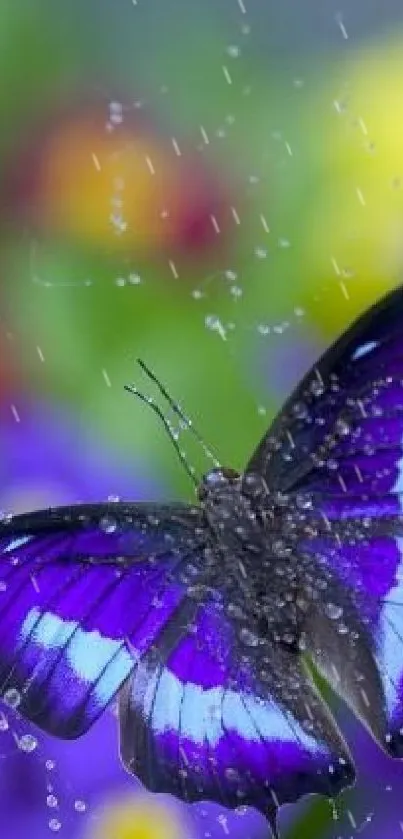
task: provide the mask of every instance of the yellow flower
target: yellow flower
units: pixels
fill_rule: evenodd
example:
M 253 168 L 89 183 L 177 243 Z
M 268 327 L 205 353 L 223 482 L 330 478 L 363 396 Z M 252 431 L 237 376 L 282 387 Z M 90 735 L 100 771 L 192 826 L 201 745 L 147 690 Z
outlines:
M 318 324 L 324 331 L 333 333 L 403 278 L 403 67 L 402 60 L 403 40 L 401 36 L 396 39 L 365 46 L 354 53 L 349 61 L 342 60 L 320 91 L 320 99 L 312 110 L 316 130 L 312 135 L 317 166 L 310 204 L 311 210 L 307 213 L 302 261 L 308 275 L 317 278 L 317 291 L 323 285 L 317 314 Z
M 156 798 L 144 796 L 140 799 L 122 801 L 109 806 L 103 811 L 95 832 L 91 833 L 89 839 L 190 839 L 189 830 L 185 830 L 185 819 L 179 817 L 178 810 L 166 803 L 164 804 Z

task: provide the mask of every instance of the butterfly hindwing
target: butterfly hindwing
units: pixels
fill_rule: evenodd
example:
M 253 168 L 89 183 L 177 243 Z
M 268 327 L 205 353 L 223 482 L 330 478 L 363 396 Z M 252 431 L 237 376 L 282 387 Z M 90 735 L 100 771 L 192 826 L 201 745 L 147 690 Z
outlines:
M 78 737 L 95 721 L 133 670 L 137 661 L 157 639 L 166 623 L 175 624 L 176 614 L 186 594 L 186 573 L 190 562 L 194 579 L 199 568 L 202 576 L 203 531 L 195 529 L 200 510 L 185 505 L 167 506 L 116 503 L 57 509 L 18 516 L 0 523 L 0 695 L 10 696 L 10 691 L 18 691 L 20 712 L 45 730 L 65 738 Z
M 345 685 L 334 683 L 336 690 L 347 698 L 382 746 L 394 756 L 403 757 L 403 520 L 399 512 L 393 512 L 393 505 L 400 505 L 400 498 L 390 495 L 387 500 L 368 498 L 343 498 L 339 508 L 334 497 L 328 505 L 323 498 L 320 504 L 328 525 L 320 527 L 318 519 L 310 535 L 301 540 L 299 548 L 312 557 L 316 567 L 325 570 L 328 581 L 328 590 L 321 609 L 322 621 L 318 612 L 312 628 L 316 641 L 311 650 L 319 667 L 326 675 L 327 664 L 337 653 L 353 631 L 356 638 L 355 645 L 360 644 L 366 651 L 366 661 L 361 653 L 358 666 Z M 334 654 L 330 655 L 324 626 L 326 622 L 332 626 L 338 640 Z M 358 617 L 354 630 L 345 610 L 352 605 Z M 344 606 L 334 593 L 337 589 L 343 592 Z M 323 621 L 327 610 L 329 620 Z M 376 665 L 376 674 L 370 660 Z M 340 606 L 333 607 L 335 600 Z
M 254 648 L 239 644 L 236 624 L 229 620 L 219 599 L 194 604 L 191 614 L 187 615 L 181 640 L 173 645 L 168 628 L 161 637 L 158 649 L 149 652 L 120 693 L 121 753 L 125 765 L 151 789 L 173 793 L 189 801 L 210 799 L 228 807 L 251 804 L 267 815 L 274 826 L 277 806 L 285 801 L 294 801 L 305 793 L 319 792 L 332 796 L 353 779 L 353 770 L 348 751 L 337 728 L 296 656 L 267 640 Z

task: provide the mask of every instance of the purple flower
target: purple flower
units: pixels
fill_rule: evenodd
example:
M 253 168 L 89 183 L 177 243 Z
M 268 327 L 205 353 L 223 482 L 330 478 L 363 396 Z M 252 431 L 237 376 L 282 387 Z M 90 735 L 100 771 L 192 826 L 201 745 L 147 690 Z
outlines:
M 29 402 L 24 397 L 9 405 L 3 403 L 0 407 L 0 507 L 16 512 L 45 506 L 82 501 L 100 501 L 115 497 L 134 499 L 157 498 L 157 484 L 147 476 L 145 463 L 140 464 L 133 459 L 130 463 L 121 453 L 112 452 L 100 438 L 95 439 L 93 430 L 85 426 L 59 407 L 43 402 Z

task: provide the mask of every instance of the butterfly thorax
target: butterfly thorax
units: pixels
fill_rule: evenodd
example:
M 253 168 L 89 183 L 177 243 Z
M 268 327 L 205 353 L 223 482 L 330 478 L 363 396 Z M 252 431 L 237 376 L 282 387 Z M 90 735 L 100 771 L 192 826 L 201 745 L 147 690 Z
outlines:
M 214 470 L 204 478 L 200 495 L 208 524 L 221 559 L 220 575 L 226 591 L 226 598 L 234 615 L 238 616 L 240 628 L 245 626 L 261 640 L 275 637 L 294 647 L 301 635 L 305 606 L 302 595 L 296 559 L 279 539 L 278 524 L 273 517 L 273 505 L 266 484 L 260 476 L 252 473 L 241 476 L 231 470 Z
M 240 547 L 244 550 L 249 550 L 253 553 L 261 549 L 262 541 L 262 528 L 265 521 L 264 511 L 269 509 L 269 496 L 265 481 L 258 475 L 251 474 L 241 475 L 228 467 L 211 470 L 204 478 L 199 489 L 199 497 L 202 502 L 208 523 L 218 540 L 235 548 Z

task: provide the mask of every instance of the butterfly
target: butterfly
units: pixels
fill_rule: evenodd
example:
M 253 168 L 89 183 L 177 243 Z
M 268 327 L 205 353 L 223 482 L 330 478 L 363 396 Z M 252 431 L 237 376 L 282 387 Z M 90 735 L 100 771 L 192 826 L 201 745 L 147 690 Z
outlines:
M 396 289 L 363 315 L 307 373 L 262 439 L 242 474 L 215 464 L 200 482 L 197 503 L 102 503 L 62 507 L 5 517 L 0 523 L 0 693 L 6 701 L 18 697 L 19 712 L 42 730 L 64 739 L 82 736 L 116 696 L 118 703 L 121 757 L 125 767 L 151 790 L 170 793 L 188 802 L 209 798 L 229 808 L 250 804 L 266 815 L 273 836 L 278 837 L 277 814 L 281 804 L 315 792 L 332 798 L 355 781 L 354 763 L 346 743 L 311 675 L 314 667 L 364 723 L 380 746 L 394 758 L 403 754 L 403 287 Z

